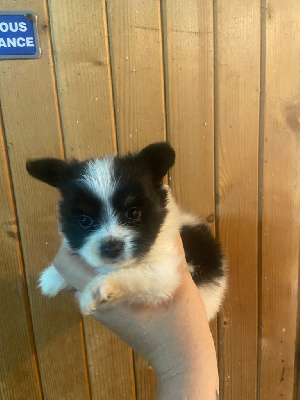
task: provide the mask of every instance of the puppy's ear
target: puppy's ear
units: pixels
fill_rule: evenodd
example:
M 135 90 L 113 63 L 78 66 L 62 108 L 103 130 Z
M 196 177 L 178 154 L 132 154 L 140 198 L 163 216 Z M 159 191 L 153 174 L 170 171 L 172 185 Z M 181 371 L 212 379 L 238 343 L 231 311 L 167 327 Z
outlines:
M 52 158 L 43 158 L 41 159 L 27 160 L 26 164 L 26 168 L 29 174 L 33 176 L 33 177 L 54 187 L 59 188 L 62 182 L 66 179 L 67 173 L 69 169 L 69 164 L 63 160 Z
M 141 150 L 137 155 L 138 161 L 142 163 L 143 167 L 147 168 L 151 173 L 155 181 L 161 181 L 168 171 L 173 165 L 175 161 L 175 152 L 173 148 L 167 143 L 163 142 L 159 142 L 150 145 Z

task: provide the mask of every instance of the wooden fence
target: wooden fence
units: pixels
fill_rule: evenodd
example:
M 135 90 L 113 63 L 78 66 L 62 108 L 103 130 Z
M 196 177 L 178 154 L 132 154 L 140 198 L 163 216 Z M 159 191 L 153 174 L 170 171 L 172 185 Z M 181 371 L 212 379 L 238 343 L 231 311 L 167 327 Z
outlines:
M 33 10 L 37 15 L 42 57 L 34 60 L 5 60 L 0 62 L 1 143 L 0 162 L 0 255 L 1 259 L 0 306 L 0 398 L 5 400 L 26 399 L 60 400 L 64 399 L 145 400 L 155 399 L 155 379 L 153 371 L 143 360 L 115 336 L 90 318 L 81 319 L 71 295 L 63 294 L 51 300 L 42 297 L 37 287 L 38 274 L 53 258 L 59 246 L 56 206 L 57 194 L 53 189 L 30 178 L 25 171 L 25 159 L 45 156 L 86 158 L 138 149 L 151 142 L 168 140 L 177 151 L 177 162 L 170 175 L 171 188 L 182 207 L 198 214 L 208 222 L 225 247 L 230 265 L 229 291 L 220 316 L 212 325 L 218 351 L 221 398 L 225 400 L 298 400 L 300 341 L 297 331 L 299 240 L 300 37 L 300 0 L 118 0 L 0 0 L 0 10 Z

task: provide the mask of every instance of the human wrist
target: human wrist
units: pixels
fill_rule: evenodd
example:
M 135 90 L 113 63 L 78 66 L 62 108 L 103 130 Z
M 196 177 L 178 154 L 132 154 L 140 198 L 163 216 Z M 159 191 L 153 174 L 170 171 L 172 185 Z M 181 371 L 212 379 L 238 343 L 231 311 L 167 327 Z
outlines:
M 180 371 L 176 374 L 170 375 L 168 379 L 157 376 L 157 393 L 156 400 L 170 400 L 168 399 L 177 400 L 217 400 L 216 396 L 219 391 L 219 384 L 218 377 L 214 377 L 214 372 L 205 366 L 196 364 L 185 370 Z
M 170 399 L 175 400 L 216 400 L 216 393 L 219 389 L 219 382 L 216 357 L 214 346 L 212 342 L 206 338 L 204 346 L 201 347 L 194 343 L 190 343 L 192 349 L 186 354 L 178 354 L 175 362 L 168 363 L 160 359 L 164 357 L 163 352 L 158 360 L 152 361 L 157 377 L 157 396 L 156 400 L 166 400 Z
M 216 400 L 216 394 L 219 390 L 219 381 L 216 354 L 214 343 L 207 319 L 203 302 L 198 291 L 193 291 L 194 287 L 188 285 L 189 277 L 182 292 L 183 297 L 178 293 L 174 300 L 173 305 L 172 319 L 168 322 L 173 326 L 170 330 L 173 333 L 168 337 L 166 330 L 161 336 L 165 336 L 161 346 L 156 349 L 150 356 L 149 360 L 155 371 L 157 376 L 158 388 L 157 400 L 163 400 L 167 399 L 178 400 L 188 399 L 195 400 Z

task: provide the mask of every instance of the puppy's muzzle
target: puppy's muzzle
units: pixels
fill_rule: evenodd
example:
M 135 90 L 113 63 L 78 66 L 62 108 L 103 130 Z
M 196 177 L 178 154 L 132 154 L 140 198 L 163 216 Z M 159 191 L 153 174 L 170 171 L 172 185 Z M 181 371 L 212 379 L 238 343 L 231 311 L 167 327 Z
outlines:
M 120 240 L 118 240 L 114 238 L 110 238 L 102 242 L 100 248 L 101 256 L 104 258 L 110 259 L 114 259 L 118 257 L 122 252 L 124 248 L 124 242 Z

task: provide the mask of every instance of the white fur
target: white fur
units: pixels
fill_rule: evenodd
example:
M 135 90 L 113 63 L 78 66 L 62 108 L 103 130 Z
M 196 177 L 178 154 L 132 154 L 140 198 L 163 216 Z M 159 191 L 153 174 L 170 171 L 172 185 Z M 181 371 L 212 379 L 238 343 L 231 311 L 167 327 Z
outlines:
M 227 286 L 227 279 L 225 275 L 224 277 L 217 279 L 211 284 L 207 284 L 200 287 L 199 288 L 200 293 L 206 309 L 207 315 L 209 321 L 214 318 L 214 317 L 219 310 L 221 304 L 225 294 Z
M 105 278 L 104 276 L 98 276 L 91 281 L 84 289 L 81 294 L 77 294 L 77 298 L 82 315 L 87 315 L 91 313 L 91 311 L 95 310 L 100 303 L 106 301 L 108 298 L 108 294 L 106 297 L 100 294 L 103 287 L 103 283 Z
M 125 300 L 129 303 L 136 303 L 148 305 L 156 305 L 171 298 L 174 292 L 180 283 L 180 275 L 176 268 L 180 260 L 179 256 L 174 256 L 170 255 L 165 257 L 158 263 L 154 264 L 142 263 L 133 268 L 119 270 L 105 276 L 96 277 L 83 291 L 79 300 L 80 308 L 83 314 L 88 314 L 103 302 L 110 300 L 115 300 L 120 301 Z
M 99 256 L 99 246 L 103 240 L 113 237 L 114 239 L 124 241 L 125 247 L 120 259 L 116 260 L 118 264 L 111 262 L 118 267 L 123 267 L 126 260 L 132 259 L 133 245 L 135 237 L 134 231 L 129 228 L 122 226 L 118 223 L 118 219 L 113 209 L 111 202 L 117 183 L 113 175 L 114 157 L 106 157 L 102 159 L 95 159 L 90 161 L 84 171 L 84 176 L 80 179 L 80 183 L 89 188 L 102 202 L 105 206 L 103 218 L 104 224 L 89 237 L 85 243 L 78 252 L 80 256 L 84 259 L 93 267 L 102 269 L 104 265 L 108 265 L 108 260 L 102 260 Z
M 78 251 L 79 255 L 89 263 L 92 267 L 97 268 L 101 268 L 105 266 L 109 266 L 109 260 L 102 260 L 99 254 L 99 247 L 102 241 L 111 237 L 117 240 L 120 240 L 124 242 L 124 249 L 120 257 L 115 265 L 116 267 L 120 268 L 125 266 L 127 260 L 131 261 L 133 250 L 135 235 L 133 231 L 129 228 L 120 226 L 115 218 L 110 218 L 109 221 L 91 235 L 88 238 L 82 247 Z M 114 264 L 112 260 L 112 265 Z
M 114 157 L 106 157 L 101 159 L 94 159 L 90 160 L 85 169 L 84 175 L 80 180 L 83 184 L 89 187 L 104 203 L 110 200 L 115 188 L 117 183 L 113 176 L 114 166 Z
M 181 212 L 180 219 L 180 223 L 182 227 L 184 225 L 189 226 L 193 226 L 204 223 L 203 222 L 203 220 L 196 216 L 188 213 Z
M 149 253 L 137 264 L 135 260 L 131 260 L 127 263 L 123 263 L 123 268 L 117 270 L 112 267 L 111 272 L 106 272 L 106 277 L 100 276 L 94 279 L 85 289 L 79 302 L 81 310 L 84 314 L 88 314 L 103 301 L 107 301 L 108 297 L 112 299 L 126 300 L 130 303 L 157 304 L 170 298 L 180 283 L 180 276 L 177 270 L 177 266 L 181 260 L 175 245 L 175 239 L 180 226 L 180 212 L 169 191 L 168 193 L 168 212 L 163 225 Z M 101 266 L 96 270 L 101 271 Z
M 107 205 L 107 222 L 102 228 L 91 235 L 79 251 L 80 256 L 84 258 L 89 264 L 95 268 L 99 275 L 88 284 L 81 294 L 76 294 L 82 314 L 88 314 L 102 302 L 109 300 L 125 300 L 131 303 L 157 304 L 171 298 L 180 283 L 180 275 L 177 268 L 181 260 L 175 245 L 176 236 L 182 225 L 194 226 L 202 222 L 199 218 L 185 213 L 181 213 L 170 192 L 169 188 L 165 186 L 168 191 L 167 207 L 168 211 L 166 218 L 154 243 L 147 255 L 139 260 L 138 265 L 136 259 L 132 259 L 134 240 L 134 232 L 129 228 L 123 227 L 118 224 L 110 205 L 110 199 L 114 189 L 114 183 L 111 175 L 113 158 L 109 158 L 102 160 L 97 160 L 90 163 L 87 169 L 86 174 L 82 182 L 90 187 L 103 200 L 106 195 L 105 201 Z M 218 310 L 226 290 L 226 268 L 224 260 L 224 267 L 225 276 L 205 285 L 199 287 L 207 312 L 209 320 L 213 318 Z M 114 237 L 125 242 L 125 251 L 121 259 L 115 264 L 108 265 L 99 259 L 99 247 L 101 240 L 108 237 Z M 68 286 L 52 264 L 40 276 L 39 284 L 43 294 L 51 297 L 56 295 L 61 290 Z M 193 270 L 193 266 L 187 266 L 191 274 Z M 65 246 L 68 242 L 64 237 Z
M 68 287 L 67 283 L 64 279 L 59 273 L 54 266 L 55 265 L 50 265 L 49 267 L 44 270 L 41 274 L 39 278 L 39 285 L 38 285 L 41 289 L 42 294 L 49 297 L 54 297 L 62 290 Z
M 116 216 L 111 204 L 112 197 L 115 191 L 115 189 L 118 183 L 114 177 L 113 173 L 114 169 L 114 157 L 106 157 L 102 159 L 96 159 L 90 160 L 88 164 L 85 169 L 83 177 L 79 180 L 82 184 L 90 189 L 101 201 L 104 206 L 104 214 L 103 218 L 107 223 L 109 225 L 113 225 L 116 219 Z
M 198 287 L 207 312 L 209 322 L 216 314 L 219 310 L 221 304 L 225 295 L 227 287 L 227 268 L 226 261 L 224 258 L 222 267 L 224 272 L 224 276 L 220 278 L 216 279 L 212 282 Z M 205 223 L 199 218 L 191 214 L 183 213 L 181 215 L 181 224 L 192 227 L 193 226 Z M 194 267 L 189 264 L 188 269 L 190 273 L 193 273 Z

